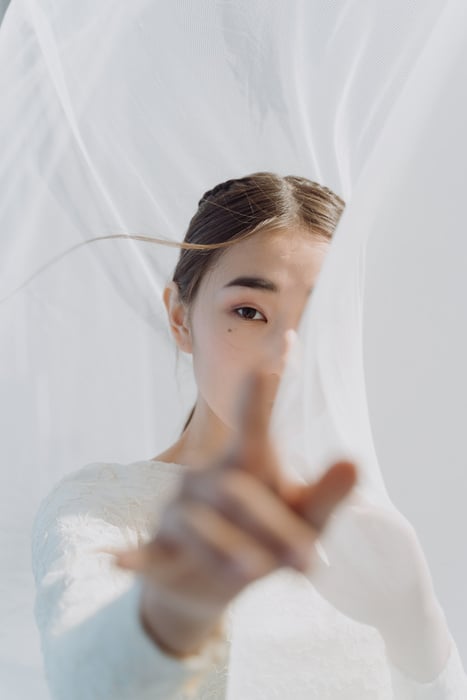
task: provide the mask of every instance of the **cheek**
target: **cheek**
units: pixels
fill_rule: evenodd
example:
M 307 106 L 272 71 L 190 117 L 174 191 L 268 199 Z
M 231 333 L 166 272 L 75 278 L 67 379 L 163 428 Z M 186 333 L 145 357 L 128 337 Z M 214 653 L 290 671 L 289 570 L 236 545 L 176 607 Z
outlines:
M 228 364 L 234 362 L 238 353 L 231 340 L 235 337 L 235 329 L 234 324 L 228 323 L 222 315 L 212 311 L 208 318 L 195 318 L 193 323 L 194 331 L 193 354 L 196 356 L 199 363 L 216 364 Z

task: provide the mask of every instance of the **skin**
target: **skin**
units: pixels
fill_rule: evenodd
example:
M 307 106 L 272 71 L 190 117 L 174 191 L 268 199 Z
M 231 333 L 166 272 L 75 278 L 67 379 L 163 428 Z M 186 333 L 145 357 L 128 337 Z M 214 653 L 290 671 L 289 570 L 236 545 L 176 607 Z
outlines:
M 280 377 L 284 369 L 288 347 L 286 332 L 297 327 L 309 296 L 315 284 L 329 245 L 328 241 L 305 230 L 291 228 L 284 231 L 262 231 L 226 250 L 214 268 L 203 278 L 191 310 L 180 302 L 176 286 L 173 282 L 166 286 L 163 297 L 174 339 L 181 351 L 192 354 L 198 393 L 195 412 L 189 425 L 179 440 L 153 460 L 181 463 L 194 468 L 202 468 L 222 453 L 238 428 L 238 417 L 234 414 L 239 389 L 251 370 L 261 367 L 268 377 L 272 402 L 276 394 Z M 265 277 L 277 285 L 278 291 L 226 285 L 239 276 Z

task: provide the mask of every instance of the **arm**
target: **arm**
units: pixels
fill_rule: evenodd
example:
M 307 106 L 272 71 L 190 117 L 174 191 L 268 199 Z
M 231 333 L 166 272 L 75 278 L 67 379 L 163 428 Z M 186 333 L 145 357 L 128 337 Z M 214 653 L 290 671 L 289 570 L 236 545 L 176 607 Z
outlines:
M 462 700 L 467 697 L 467 679 L 455 644 L 452 639 L 448 661 L 438 677 L 430 682 L 422 683 L 414 680 L 408 676 L 390 661 L 389 666 L 393 692 L 395 700 Z
M 318 564 L 307 575 L 319 593 L 340 611 L 352 619 L 377 629 L 385 644 L 386 656 L 395 700 L 467 700 L 467 679 L 440 605 L 437 601 L 428 565 L 413 525 L 394 507 L 372 503 L 364 491 L 354 493 L 348 507 L 344 509 L 322 538 L 331 565 Z M 354 550 L 356 556 L 347 556 Z
M 201 682 L 212 683 L 219 690 L 221 698 L 227 657 L 225 633 L 219 642 L 206 645 L 196 654 L 181 659 L 166 653 L 145 631 L 140 618 L 141 578 L 113 566 L 113 556 L 106 549 L 121 549 L 136 545 L 139 533 L 126 517 L 128 510 L 112 501 L 112 495 L 106 496 L 108 483 L 100 484 L 93 469 L 89 468 L 61 482 L 41 505 L 34 521 L 32 546 L 33 568 L 36 584 L 35 614 L 40 635 L 46 673 L 53 700 L 133 700 L 194 697 Z
M 418 626 L 418 635 L 413 640 L 409 634 L 402 640 L 400 636 L 395 643 L 388 634 L 384 640 L 393 691 L 394 700 L 461 700 L 467 697 L 467 678 L 455 643 L 450 634 L 441 608 L 436 605 L 436 612 L 422 624 Z M 436 677 L 426 675 L 427 668 L 438 669 Z
M 419 567 L 420 577 L 418 584 L 413 591 L 407 591 L 401 602 L 399 614 L 394 613 L 380 629 L 384 641 L 394 696 L 395 700 L 461 700 L 467 697 L 467 678 L 455 643 L 450 633 L 444 612 L 436 597 L 427 566 L 422 558 L 424 565 Z M 417 555 L 422 557 L 422 551 L 417 540 Z

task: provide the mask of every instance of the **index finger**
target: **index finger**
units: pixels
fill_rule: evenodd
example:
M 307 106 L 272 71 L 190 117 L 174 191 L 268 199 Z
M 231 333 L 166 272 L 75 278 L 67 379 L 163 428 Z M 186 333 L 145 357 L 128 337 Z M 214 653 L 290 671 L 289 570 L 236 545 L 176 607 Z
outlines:
M 250 372 L 247 377 L 242 388 L 238 406 L 238 413 L 239 435 L 244 443 L 249 440 L 254 441 L 268 438 L 268 433 L 273 399 L 272 390 L 273 385 L 272 378 L 260 370 Z
M 280 468 L 277 455 L 273 446 L 269 433 L 270 420 L 278 381 L 274 376 L 268 375 L 260 370 L 255 370 L 248 375 L 241 388 L 237 408 L 237 421 L 238 429 L 225 462 L 226 466 L 232 466 L 243 469 L 273 486 L 278 486 Z

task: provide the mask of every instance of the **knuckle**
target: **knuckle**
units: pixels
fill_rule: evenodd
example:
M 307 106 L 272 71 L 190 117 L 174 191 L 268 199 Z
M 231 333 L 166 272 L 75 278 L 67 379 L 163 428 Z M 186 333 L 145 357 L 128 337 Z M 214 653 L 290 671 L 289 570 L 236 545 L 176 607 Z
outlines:
M 203 475 L 193 470 L 188 470 L 184 476 L 182 480 L 179 493 L 179 497 L 183 498 L 190 497 L 196 494 L 199 488 L 200 479 L 201 479 Z
M 266 558 L 257 552 L 250 552 L 240 551 L 229 556 L 227 566 L 229 575 L 234 577 L 236 582 L 243 585 L 247 585 L 273 569 L 274 565 L 269 557 L 266 563 Z
M 214 491 L 212 495 L 211 503 L 213 508 L 219 513 L 225 515 L 230 515 L 232 511 L 234 506 L 232 502 L 232 499 L 227 490 L 219 486 Z
M 175 535 L 164 532 L 159 532 L 153 542 L 151 542 L 149 546 L 153 548 L 152 550 L 156 556 L 161 550 L 166 555 L 174 556 L 180 553 L 183 547 L 183 545 Z
M 234 581 L 236 585 L 243 587 L 253 582 L 258 577 L 252 568 L 246 568 L 241 560 L 233 557 L 229 562 L 226 572 L 227 576 Z
M 187 500 L 183 502 L 178 510 L 179 514 L 178 516 L 184 525 L 189 525 L 195 521 L 201 518 L 205 517 L 207 508 L 204 504 L 195 500 Z
M 233 495 L 242 498 L 245 493 L 257 492 L 261 491 L 264 487 L 254 474 L 244 471 L 230 473 L 227 484 Z
M 221 488 L 228 493 L 237 493 L 243 481 L 240 475 L 236 472 L 226 472 L 222 477 L 219 482 Z
M 283 548 L 282 555 L 286 563 L 300 569 L 308 566 L 312 552 L 315 538 L 309 538 L 306 540 L 291 543 Z
M 241 501 L 242 492 L 244 487 L 242 480 L 237 473 L 231 472 L 225 474 L 218 482 L 216 486 L 216 500 L 220 506 L 226 509 L 230 509 L 236 505 Z

